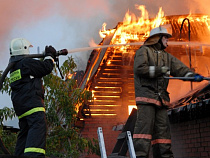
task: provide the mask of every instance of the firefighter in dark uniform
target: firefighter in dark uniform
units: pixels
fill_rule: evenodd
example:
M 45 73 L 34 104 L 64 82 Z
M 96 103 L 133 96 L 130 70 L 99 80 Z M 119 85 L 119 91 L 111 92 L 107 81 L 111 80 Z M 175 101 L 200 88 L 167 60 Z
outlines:
M 153 148 L 153 158 L 173 158 L 173 154 L 171 148 L 171 137 L 170 132 L 169 121 L 167 113 L 167 109 L 170 108 L 170 101 L 169 94 L 167 90 L 169 80 L 164 78 L 164 75 L 167 76 L 171 75 L 177 77 L 195 77 L 195 81 L 203 81 L 203 76 L 196 74 L 179 60 L 164 50 L 167 46 L 168 39 L 172 36 L 163 26 L 161 26 L 151 30 L 150 35 L 146 40 L 142 46 L 136 52 L 134 60 L 134 77 L 135 93 L 135 97 L 137 108 L 137 120 L 135 126 L 133 137 L 133 141 L 136 154 L 137 158 L 146 158 L 149 156 L 150 144 Z
M 51 73 L 53 69 L 54 65 L 54 61 L 56 50 L 51 46 L 45 46 L 45 53 L 46 55 L 43 61 L 38 60 L 30 58 L 26 58 L 23 56 L 29 54 L 29 48 L 33 46 L 26 39 L 20 38 L 16 38 L 11 41 L 10 46 L 10 56 L 11 54 L 10 62 L 16 62 L 12 69 L 10 71 L 10 84 L 12 91 L 11 97 L 14 109 L 19 120 L 20 133 L 18 135 L 15 151 L 15 156 L 23 156 L 44 157 L 45 153 L 46 139 L 46 132 L 47 128 L 46 123 L 44 103 L 44 91 L 41 78 Z

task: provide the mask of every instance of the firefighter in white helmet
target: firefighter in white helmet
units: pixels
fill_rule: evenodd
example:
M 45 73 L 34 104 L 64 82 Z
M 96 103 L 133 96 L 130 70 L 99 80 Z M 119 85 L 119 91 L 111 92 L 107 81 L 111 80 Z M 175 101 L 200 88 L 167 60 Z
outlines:
M 33 47 L 29 41 L 23 38 L 15 38 L 17 39 L 13 39 L 10 44 L 10 55 L 13 56 L 21 55 L 25 55 L 29 54 L 29 48 L 32 47 Z
M 44 92 L 42 82 L 42 77 L 49 74 L 53 70 L 56 51 L 52 46 L 45 46 L 45 53 L 46 55 L 43 61 L 37 60 L 30 58 L 25 58 L 25 56 L 29 54 L 29 48 L 32 47 L 31 43 L 27 40 L 23 38 L 16 38 L 11 41 L 10 46 L 10 53 L 12 62 L 16 62 L 10 71 L 10 84 L 12 91 L 11 97 L 14 109 L 19 119 L 20 132 L 18 135 L 15 151 L 15 156 L 29 156 L 36 157 L 45 155 L 46 137 L 46 125 L 45 110 L 43 102 L 44 96 Z
M 137 108 L 137 118 L 134 131 L 133 138 L 134 146 L 137 158 L 149 158 L 149 152 L 151 144 L 153 148 L 153 158 L 173 158 L 173 154 L 171 148 L 171 137 L 170 132 L 169 121 L 167 113 L 167 109 L 170 108 L 170 101 L 169 94 L 167 90 L 169 80 L 164 78 L 164 76 L 168 76 L 170 75 L 178 77 L 190 77 L 194 76 L 196 81 L 203 81 L 203 76 L 196 74 L 179 60 L 164 50 L 168 45 L 168 39 L 173 36 L 169 33 L 168 33 L 167 29 L 162 26 L 150 30 L 150 36 L 146 40 L 143 45 L 136 52 L 134 59 L 134 77 L 135 93 L 135 97 Z

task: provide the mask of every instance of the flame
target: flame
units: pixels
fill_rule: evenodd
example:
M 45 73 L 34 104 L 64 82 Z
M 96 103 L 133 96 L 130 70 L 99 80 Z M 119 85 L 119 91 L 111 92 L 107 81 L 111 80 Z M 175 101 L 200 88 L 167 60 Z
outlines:
M 154 28 L 164 24 L 166 20 L 164 16 L 164 12 L 162 11 L 162 7 L 160 7 L 158 14 L 154 20 L 152 24 L 152 28 Z
M 104 38 L 111 32 L 115 31 L 116 30 L 115 34 L 113 38 L 112 43 L 117 44 L 123 44 L 127 43 L 131 41 L 138 41 L 143 40 L 149 36 L 149 33 L 151 29 L 163 24 L 166 21 L 164 17 L 164 13 L 162 10 L 162 8 L 160 8 L 158 13 L 155 19 L 153 20 L 149 20 L 149 15 L 144 5 L 135 5 L 136 9 L 138 9 L 141 13 L 140 17 L 136 17 L 133 13 L 128 10 L 125 15 L 123 21 L 123 22 L 117 29 L 107 30 L 106 29 L 106 23 L 103 24 L 101 29 L 100 32 L 101 37 Z M 120 50 L 121 49 L 123 49 L 127 47 L 128 46 L 121 46 Z
M 122 22 L 117 25 L 116 29 L 112 29 L 106 30 L 107 23 L 103 23 L 101 30 L 99 32 L 101 38 L 106 38 L 109 34 L 114 33 L 110 45 L 119 44 L 133 43 L 138 42 L 144 42 L 149 36 L 151 29 L 163 25 L 167 29 L 169 33 L 172 33 L 173 24 L 178 28 L 177 23 L 180 27 L 186 17 L 192 23 L 197 23 L 193 26 L 202 25 L 206 25 L 210 31 L 210 20 L 208 15 L 201 16 L 196 16 L 191 14 L 191 12 L 186 16 L 180 16 L 170 20 L 167 16 L 166 18 L 163 10 L 161 6 L 155 18 L 149 18 L 149 14 L 144 5 L 135 5 L 136 9 L 139 10 L 140 14 L 138 17 L 129 10 L 126 12 Z M 115 76 L 111 77 L 102 77 L 104 76 L 99 77 L 101 83 L 104 83 L 100 86 L 95 86 L 95 95 L 93 95 L 95 104 L 92 106 L 115 106 L 115 99 L 121 98 L 117 94 L 121 93 L 122 91 L 121 87 L 119 87 L 114 83 L 117 87 L 109 87 L 101 86 L 106 82 L 110 83 L 114 80 L 121 80 L 117 73 L 114 73 Z M 124 51 L 131 46 L 132 45 L 120 46 L 115 46 L 115 50 L 121 50 L 126 56 L 127 51 Z M 103 113 L 101 112 L 106 110 L 100 108 L 99 110 L 94 110 L 100 112 L 102 114 L 92 114 L 96 116 L 105 115 L 117 115 L 107 110 L 106 111 L 108 113 Z M 107 63 L 108 66 L 115 64 L 116 59 L 108 58 Z M 136 105 L 128 105 L 128 114 L 130 114 L 133 108 L 136 108 Z M 111 73 L 102 74 L 109 76 Z M 184 28 L 183 31 L 188 31 L 187 28 Z M 188 26 L 188 23 L 185 24 L 184 27 Z M 171 20 L 177 20 L 172 23 Z M 187 49 L 190 46 L 185 45 Z M 129 54 L 133 51 L 129 50 Z M 109 94 L 103 93 L 104 91 Z M 178 32 L 180 30 L 174 30 Z M 196 30 L 198 33 L 200 31 Z M 104 105 L 104 103 L 107 104 L 108 105 Z
M 210 17 L 209 19 L 208 15 L 204 15 L 200 17 L 193 17 L 191 13 L 185 18 L 189 19 L 190 22 L 195 22 L 202 23 L 206 24 L 206 25 L 208 29 L 209 31 L 210 29 Z M 181 24 L 185 17 L 181 17 L 178 19 L 178 23 Z M 187 25 L 188 27 L 188 24 Z
M 68 79 L 72 79 L 73 75 L 74 74 L 69 73 L 67 76 Z
M 102 28 L 99 32 L 100 37 L 103 38 L 104 38 L 111 33 L 114 33 L 115 31 L 115 29 L 107 30 L 106 29 L 106 25 L 108 24 L 104 23 L 103 22 Z
M 114 32 L 115 31 L 114 37 L 112 39 L 111 44 L 124 44 L 134 42 L 145 41 L 145 39 L 149 37 L 150 30 L 161 25 L 165 25 L 163 26 L 169 25 L 170 22 L 165 16 L 161 6 L 155 18 L 151 19 L 149 19 L 149 14 L 144 5 L 138 5 L 136 4 L 135 6 L 137 10 L 139 10 L 140 14 L 139 17 L 135 16 L 130 10 L 127 11 L 121 24 L 119 24 L 117 29 L 106 30 L 106 25 L 108 24 L 104 23 L 102 26 L 102 29 L 100 30 L 100 34 L 102 38 L 105 38 L 110 32 Z M 177 21 L 177 22 L 180 26 L 184 19 L 184 18 L 188 18 L 191 22 L 199 22 L 206 25 L 209 30 L 210 30 L 210 20 L 208 16 L 207 15 L 196 17 L 192 16 L 191 11 L 188 16 L 180 16 Z M 125 49 L 129 47 L 129 45 L 125 46 L 120 46 L 119 49 L 122 50 L 127 50 Z M 170 34 L 172 31 L 171 26 L 169 27 L 167 26 L 166 30 L 170 29 L 171 30 Z M 188 25 L 186 22 L 186 26 Z
M 101 38 L 105 38 L 106 36 L 106 25 L 108 24 L 104 23 L 103 22 L 102 28 L 99 32 L 99 34 Z

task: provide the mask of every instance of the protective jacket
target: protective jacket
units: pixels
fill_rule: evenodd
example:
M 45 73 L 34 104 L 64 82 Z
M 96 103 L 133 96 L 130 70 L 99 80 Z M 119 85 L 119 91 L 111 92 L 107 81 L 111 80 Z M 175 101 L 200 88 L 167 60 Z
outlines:
M 21 115 L 34 108 L 40 107 L 44 107 L 43 101 L 44 97 L 44 92 L 41 78 L 51 72 L 53 68 L 53 61 L 50 59 L 42 61 L 37 60 L 29 58 L 22 58 L 21 60 L 17 62 L 10 72 L 10 79 L 12 92 L 11 97 L 14 107 L 16 113 L 18 117 L 22 117 Z
M 170 75 L 180 77 L 192 75 L 195 74 L 179 60 L 170 54 L 165 51 L 163 46 L 160 40 L 162 38 L 158 35 L 159 36 L 153 36 L 145 41 L 144 45 L 139 48 L 136 52 L 134 59 L 134 73 L 135 95 L 136 102 L 138 110 L 133 137 L 133 141 L 136 154 L 136 156 L 144 157 L 148 157 L 149 153 L 150 146 L 152 143 L 153 151 L 153 157 L 156 158 L 165 157 L 172 158 L 173 154 L 171 150 L 171 137 L 170 132 L 169 121 L 167 112 L 167 108 L 170 108 L 170 103 L 169 94 L 167 90 L 169 80 L 164 78 L 164 75 L 168 76 Z M 163 74 L 162 67 L 168 67 L 169 71 L 165 74 Z
M 161 72 L 161 66 L 165 66 L 169 67 L 169 73 L 171 74 L 169 75 L 180 77 L 188 76 L 195 73 L 190 70 L 190 69 L 179 60 L 164 50 L 160 50 L 158 44 L 154 45 L 144 45 L 139 48 L 136 52 L 134 59 L 134 73 L 135 95 L 136 103 L 137 105 L 142 104 L 154 104 L 157 106 L 165 106 L 170 107 L 170 101 L 169 94 L 167 91 L 168 84 L 169 80 L 164 78 L 162 73 Z M 168 76 L 169 74 L 165 74 Z
M 15 156 L 41 156 L 45 155 L 46 137 L 46 123 L 44 103 L 44 91 L 41 78 L 51 72 L 54 66 L 52 57 L 45 57 L 44 61 L 37 60 L 29 58 L 19 57 L 17 56 L 18 60 L 10 72 L 10 80 L 12 92 L 11 97 L 16 114 L 18 116 L 19 120 L 20 134 L 19 132 L 15 150 Z

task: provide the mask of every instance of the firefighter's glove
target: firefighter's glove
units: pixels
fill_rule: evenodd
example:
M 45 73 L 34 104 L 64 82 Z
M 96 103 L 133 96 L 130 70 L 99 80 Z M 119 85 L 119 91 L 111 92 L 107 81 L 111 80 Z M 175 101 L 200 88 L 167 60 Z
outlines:
M 45 56 L 51 56 L 56 62 L 56 49 L 50 45 L 51 46 L 46 46 L 45 49 Z
M 165 66 L 162 66 L 161 69 L 161 73 L 164 74 L 170 74 L 170 72 L 169 67 Z
M 199 74 L 195 74 L 194 76 L 194 80 L 195 82 L 199 82 L 203 81 L 203 79 L 204 77 Z

